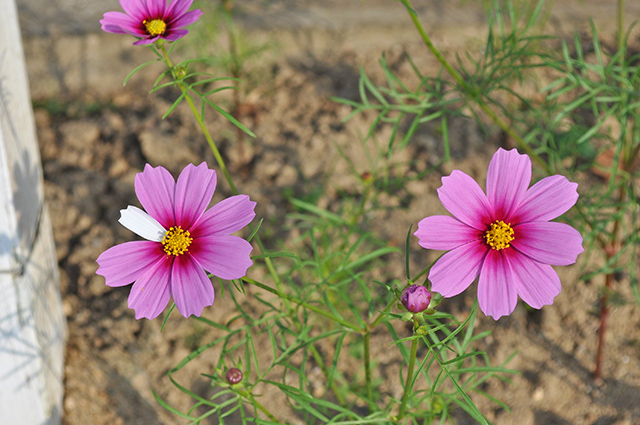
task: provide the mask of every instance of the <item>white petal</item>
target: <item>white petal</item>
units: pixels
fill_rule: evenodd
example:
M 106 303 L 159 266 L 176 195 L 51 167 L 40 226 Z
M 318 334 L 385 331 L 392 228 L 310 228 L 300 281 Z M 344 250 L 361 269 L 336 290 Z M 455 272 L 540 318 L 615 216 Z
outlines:
M 145 239 L 157 242 L 161 242 L 167 231 L 160 223 L 143 210 L 134 206 L 128 206 L 126 210 L 120 210 L 121 218 L 117 221 L 125 227 Z

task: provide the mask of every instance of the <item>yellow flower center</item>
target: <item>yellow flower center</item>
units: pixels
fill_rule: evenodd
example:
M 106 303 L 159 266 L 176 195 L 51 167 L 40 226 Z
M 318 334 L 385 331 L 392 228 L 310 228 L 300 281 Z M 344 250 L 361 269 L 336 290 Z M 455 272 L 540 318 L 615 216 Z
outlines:
M 193 239 L 188 231 L 183 230 L 180 226 L 175 227 L 171 227 L 164 236 L 161 242 L 164 247 L 164 252 L 170 255 L 178 256 L 186 252 Z
M 143 20 L 143 24 L 144 24 L 148 33 L 153 36 L 161 35 L 165 32 L 166 28 L 166 24 L 163 20 L 159 19 L 149 20 Z
M 484 239 L 489 247 L 496 250 L 501 250 L 510 247 L 510 242 L 514 240 L 514 231 L 510 224 L 500 220 L 490 224 L 491 228 L 485 232 Z

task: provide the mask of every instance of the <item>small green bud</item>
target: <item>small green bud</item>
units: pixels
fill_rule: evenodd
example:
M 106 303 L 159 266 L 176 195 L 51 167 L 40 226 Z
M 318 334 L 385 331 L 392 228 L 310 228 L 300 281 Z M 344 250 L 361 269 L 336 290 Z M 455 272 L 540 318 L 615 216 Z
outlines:
M 415 331 L 416 334 L 422 336 L 426 335 L 428 333 L 428 329 L 427 326 L 421 325 L 423 326 L 419 326 Z
M 187 70 L 185 66 L 177 65 L 179 66 L 175 66 L 172 70 L 172 75 L 175 80 L 181 80 L 185 78 L 187 74 Z

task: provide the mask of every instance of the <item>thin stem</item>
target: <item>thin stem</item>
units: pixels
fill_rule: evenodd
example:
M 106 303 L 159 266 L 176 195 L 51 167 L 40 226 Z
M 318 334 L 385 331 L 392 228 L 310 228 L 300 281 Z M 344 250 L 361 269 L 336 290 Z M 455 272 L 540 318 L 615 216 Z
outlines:
M 247 283 L 251 284 L 282 298 L 304 307 L 309 310 L 313 311 L 331 320 L 359 333 L 363 332 L 364 330 L 332 314 L 281 291 L 270 287 L 260 282 L 254 280 L 250 278 L 245 277 L 241 279 Z
M 224 16 L 227 29 L 229 46 L 228 48 L 232 59 L 230 67 L 230 71 L 233 78 L 236 79 L 236 90 L 233 91 L 233 108 L 232 115 L 236 120 L 241 121 L 241 116 L 240 81 L 242 70 L 241 61 L 238 54 L 237 45 L 233 22 L 233 6 L 232 2 L 228 2 L 224 7 Z M 238 145 L 238 156 L 241 165 L 245 165 L 244 132 L 240 127 L 236 126 L 236 137 Z
M 239 391 L 239 394 L 244 397 L 259 410 L 265 414 L 271 422 L 279 423 L 277 418 L 267 409 L 259 402 L 255 398 L 252 393 L 245 390 L 241 390 L 243 391 Z
M 426 46 L 441 64 L 463 89 L 471 99 L 475 101 L 482 111 L 486 113 L 503 131 L 515 140 L 519 147 L 523 150 L 544 169 L 549 173 L 551 173 L 549 165 L 537 155 L 524 139 L 493 110 L 489 106 L 483 97 L 485 96 L 480 90 L 470 85 L 435 46 L 430 39 L 419 20 L 416 13 L 409 0 L 400 0 L 405 6 L 409 13 L 414 24 Z
M 181 82 L 180 87 L 185 95 L 185 98 L 199 126 L 213 153 L 216 160 L 228 183 L 233 194 L 237 196 L 238 192 L 233 182 L 230 174 L 221 155 L 210 134 L 201 116 L 188 93 L 185 93 L 186 88 Z
M 621 52 L 621 63 L 625 62 L 624 61 L 625 53 L 625 39 L 624 22 L 625 4 L 625 0 L 617 0 L 617 37 L 618 51 Z
M 252 394 L 251 399 L 252 403 L 261 411 L 273 422 L 278 422 L 275 416 L 272 414 L 260 403 L 259 403 Z
M 601 297 L 600 316 L 600 320 L 598 332 L 598 343 L 595 361 L 594 381 L 601 379 L 602 373 L 602 366 L 604 358 L 604 352 L 605 338 L 610 312 L 610 294 L 613 289 L 613 285 L 615 277 L 613 273 L 608 273 L 605 278 L 605 288 Z M 617 254 L 619 248 L 617 244 L 620 225 L 620 217 L 614 221 L 610 245 L 605 249 L 608 261 Z M 624 199 L 625 193 L 624 187 L 622 184 L 619 188 L 617 203 L 619 205 L 618 212 L 621 207 L 620 206 Z
M 364 356 L 365 378 L 366 386 L 367 400 L 370 405 L 374 404 L 373 395 L 371 373 L 370 348 L 370 337 L 371 335 L 368 329 L 364 334 Z
M 614 273 L 607 273 L 605 277 L 605 287 L 601 297 L 600 316 L 600 320 L 598 332 L 598 343 L 595 361 L 594 380 L 600 380 L 602 375 L 602 370 L 605 354 L 604 356 L 605 337 L 608 325 L 608 321 L 610 314 L 610 295 L 613 289 L 615 278 Z M 621 153 L 611 167 L 610 182 L 610 186 L 614 185 L 618 173 L 616 172 L 621 164 L 623 173 L 629 173 L 637 155 L 640 154 L 640 144 L 633 150 L 626 147 L 633 143 L 633 136 L 628 137 L 623 132 L 619 143 L 622 143 Z M 625 184 L 621 182 L 618 191 L 615 216 L 616 218 L 614 222 L 609 244 L 603 246 L 607 259 L 607 263 L 618 254 L 620 247 L 619 239 L 622 222 L 621 212 L 626 193 L 625 188 Z M 624 0 L 618 1 L 619 13 L 624 10 Z M 624 122 L 623 129 L 626 127 L 626 122 Z M 622 9 L 620 9 L 620 3 L 622 3 Z M 628 151 L 629 156 L 625 157 Z M 622 25 L 621 20 L 618 25 Z
M 200 128 L 211 149 L 213 154 L 229 185 L 233 195 L 237 195 L 238 191 L 233 182 L 230 174 L 222 157 L 205 124 L 204 123 L 203 118 L 196 107 L 189 93 L 190 89 L 182 82 L 177 82 Z M 173 64 L 166 51 L 164 44 L 162 43 L 160 47 L 161 52 L 165 60 L 167 66 L 171 69 L 173 69 Z
M 409 363 L 405 385 L 399 413 L 395 421 L 399 423 L 404 416 L 406 412 L 407 404 L 412 387 L 413 381 L 413 377 L 417 352 L 418 340 L 420 339 L 416 337 L 412 341 Z M 414 331 L 416 327 L 417 329 L 418 324 L 414 322 Z

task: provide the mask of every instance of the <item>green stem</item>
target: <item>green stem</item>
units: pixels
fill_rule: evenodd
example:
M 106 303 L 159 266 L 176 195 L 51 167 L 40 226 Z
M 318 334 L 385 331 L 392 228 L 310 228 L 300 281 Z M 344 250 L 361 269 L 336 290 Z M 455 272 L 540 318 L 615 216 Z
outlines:
M 624 17 L 625 9 L 625 0 L 617 0 L 617 33 L 618 51 L 621 52 L 621 63 L 624 63 L 625 52 L 623 51 L 625 47 Z
M 365 376 L 367 399 L 371 410 L 373 410 L 372 405 L 374 404 L 373 395 L 371 373 L 370 348 L 370 332 L 368 329 L 364 334 L 364 356 Z
M 360 333 L 364 330 L 332 314 L 285 293 L 279 290 L 270 287 L 260 282 L 254 280 L 250 278 L 245 277 L 241 279 L 247 283 L 251 284 L 278 296 L 283 299 L 287 300 L 304 307 L 333 321 L 342 325 L 343 326 L 359 333 Z
M 243 397 L 250 403 L 254 405 L 255 407 L 266 415 L 271 422 L 279 423 L 277 418 L 267 409 L 259 402 L 255 398 L 252 393 L 245 390 L 242 390 L 237 392 Z
M 190 89 L 182 82 L 178 82 L 178 85 L 182 92 L 186 101 L 190 108 L 215 158 L 229 185 L 233 195 L 237 195 L 238 191 L 233 182 L 231 176 L 221 155 L 204 122 L 202 115 L 201 115 L 193 102 L 193 100 L 189 94 Z M 164 44 L 162 43 L 160 47 L 161 52 L 165 60 L 167 66 L 171 69 L 173 69 L 173 64 L 166 51 Z
M 471 99 L 475 100 L 480 109 L 484 112 L 507 134 L 515 140 L 518 146 L 549 173 L 552 173 L 547 163 L 538 156 L 522 137 L 509 125 L 501 118 L 497 114 L 493 109 L 491 109 L 483 97 L 483 93 L 468 83 L 435 46 L 430 39 L 419 20 L 416 13 L 409 0 L 400 0 L 404 5 L 408 11 L 414 24 L 426 46 L 441 64 L 463 89 Z
M 412 389 L 413 379 L 418 342 L 419 338 L 415 337 L 412 341 L 409 363 L 405 385 L 404 392 L 402 399 L 399 413 L 396 419 L 396 422 L 400 422 L 404 416 L 406 412 L 407 404 L 409 397 L 409 395 Z M 418 324 L 414 322 L 414 328 L 417 328 Z
M 238 191 L 233 182 L 230 174 L 220 153 L 203 121 L 202 117 L 195 106 L 189 94 L 184 92 L 186 89 L 181 82 L 180 87 L 184 94 L 185 93 L 185 98 L 195 118 L 213 153 L 215 158 L 227 181 L 229 185 L 233 195 L 237 195 Z

